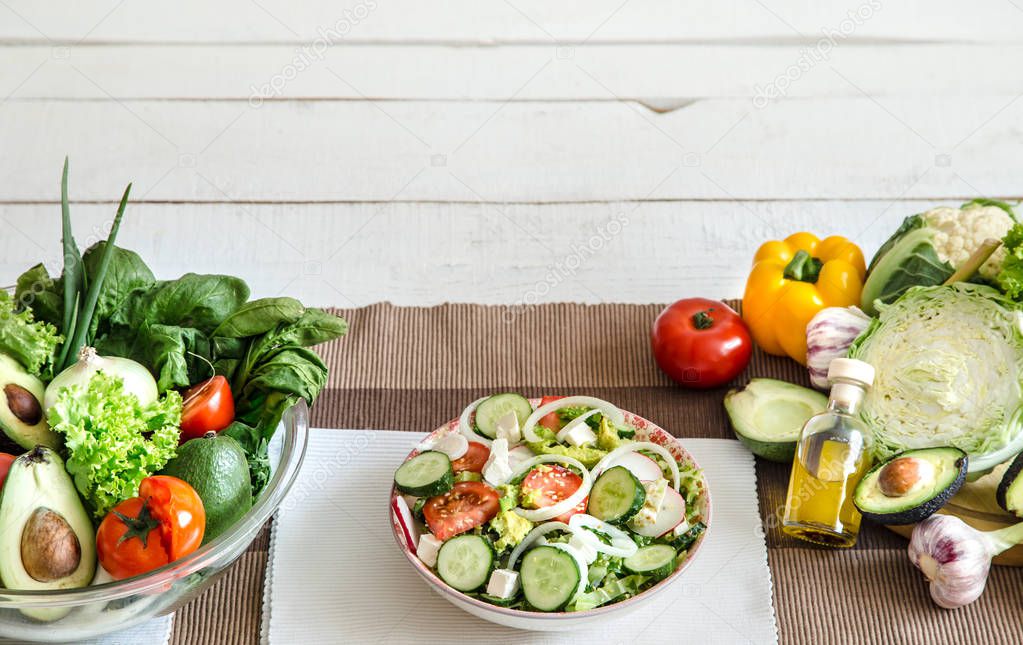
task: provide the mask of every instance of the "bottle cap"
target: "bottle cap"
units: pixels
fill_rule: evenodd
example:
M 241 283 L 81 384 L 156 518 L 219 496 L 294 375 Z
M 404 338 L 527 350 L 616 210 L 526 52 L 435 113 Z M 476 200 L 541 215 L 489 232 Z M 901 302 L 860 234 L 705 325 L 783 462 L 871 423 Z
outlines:
M 873 366 L 865 362 L 856 359 L 842 358 L 836 358 L 830 362 L 828 373 L 828 380 L 832 382 L 838 379 L 844 379 L 858 381 L 868 386 L 872 385 L 875 375 L 875 370 Z

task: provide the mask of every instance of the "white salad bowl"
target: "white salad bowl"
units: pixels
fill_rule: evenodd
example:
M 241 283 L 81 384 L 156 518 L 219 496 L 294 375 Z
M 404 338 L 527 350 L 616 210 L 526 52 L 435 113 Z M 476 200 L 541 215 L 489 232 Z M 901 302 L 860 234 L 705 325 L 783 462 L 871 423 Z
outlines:
M 711 529 L 711 500 L 705 477 L 700 479 L 701 492 L 697 501 L 699 518 L 707 528 L 692 545 L 673 573 L 653 586 L 631 598 L 590 610 L 573 612 L 535 612 L 502 607 L 485 602 L 451 588 L 417 557 L 408 543 L 398 518 L 393 511 L 393 500 L 401 494 L 393 485 L 390 493 L 392 530 L 396 543 L 414 570 L 426 581 L 430 588 L 457 607 L 475 616 L 494 623 L 518 629 L 538 631 L 567 631 L 599 624 L 634 611 L 645 605 L 655 595 L 663 592 L 679 580 L 700 551 L 703 543 Z M 675 437 L 655 424 L 639 416 L 622 410 L 626 422 L 637 430 L 635 440 L 652 442 L 666 448 L 680 464 L 699 470 L 698 464 Z M 440 434 L 457 430 L 460 421 L 456 418 L 433 431 L 420 445 Z M 406 457 L 406 461 L 419 453 L 417 448 Z M 535 408 L 540 399 L 531 399 Z

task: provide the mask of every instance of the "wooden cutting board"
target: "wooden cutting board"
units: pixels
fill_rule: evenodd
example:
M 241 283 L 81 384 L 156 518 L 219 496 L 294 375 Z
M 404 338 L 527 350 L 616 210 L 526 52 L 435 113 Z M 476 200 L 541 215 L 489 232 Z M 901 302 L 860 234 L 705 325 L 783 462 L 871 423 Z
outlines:
M 985 531 L 996 530 L 1023 521 L 1006 512 L 999 507 L 995 499 L 995 492 L 1008 464 L 1003 464 L 988 474 L 973 482 L 967 482 L 952 500 L 938 512 L 958 517 L 974 528 Z M 1008 550 L 993 559 L 994 564 L 1006 566 L 1023 567 L 1023 544 Z M 888 526 L 891 530 L 907 538 L 911 535 L 914 525 Z

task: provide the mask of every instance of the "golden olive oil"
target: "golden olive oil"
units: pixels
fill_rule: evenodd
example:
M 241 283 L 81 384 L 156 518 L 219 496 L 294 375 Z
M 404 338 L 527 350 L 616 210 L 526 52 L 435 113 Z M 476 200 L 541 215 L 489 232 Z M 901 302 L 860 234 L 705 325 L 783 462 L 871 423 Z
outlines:
M 855 414 L 873 378 L 873 368 L 866 363 L 850 359 L 836 359 L 829 370 L 829 379 L 833 384 L 827 410 L 810 418 L 804 425 L 792 467 L 782 527 L 786 534 L 826 546 L 850 547 L 855 544 L 862 516 L 852 502 L 855 487 L 871 464 L 869 432 Z

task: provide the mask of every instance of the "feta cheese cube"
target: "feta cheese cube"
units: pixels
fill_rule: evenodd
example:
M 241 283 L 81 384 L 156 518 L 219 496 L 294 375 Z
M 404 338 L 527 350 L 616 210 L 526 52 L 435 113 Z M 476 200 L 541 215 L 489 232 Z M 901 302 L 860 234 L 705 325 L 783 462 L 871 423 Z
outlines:
M 644 482 L 644 488 L 646 492 L 646 499 L 643 506 L 640 510 L 629 522 L 637 527 L 644 527 L 651 526 L 656 522 L 659 511 L 666 494 L 669 483 L 666 479 L 662 478 L 658 480 L 650 482 Z
M 513 470 L 509 462 L 508 445 L 507 439 L 499 438 L 493 441 L 490 448 L 490 455 L 483 469 L 483 477 L 487 483 L 496 486 L 503 484 L 508 481 L 513 473 Z
M 574 447 L 578 447 L 596 443 L 597 437 L 591 428 L 583 423 L 578 425 L 561 435 L 565 442 Z
M 506 599 L 511 597 L 517 592 L 519 584 L 519 574 L 513 570 L 503 569 L 496 569 L 492 573 L 487 586 L 487 594 L 496 597 Z
M 512 409 L 498 419 L 496 423 L 496 437 L 506 439 L 509 445 L 514 445 L 522 442 L 522 438 L 518 420 L 516 413 Z
M 438 539 L 432 534 L 428 533 L 421 534 L 418 544 L 416 554 L 424 564 L 430 567 L 435 567 L 439 550 L 442 545 L 442 541 Z
M 672 535 L 675 537 L 679 537 L 686 533 L 690 528 L 690 526 L 685 518 L 672 531 Z

